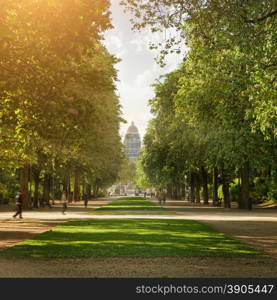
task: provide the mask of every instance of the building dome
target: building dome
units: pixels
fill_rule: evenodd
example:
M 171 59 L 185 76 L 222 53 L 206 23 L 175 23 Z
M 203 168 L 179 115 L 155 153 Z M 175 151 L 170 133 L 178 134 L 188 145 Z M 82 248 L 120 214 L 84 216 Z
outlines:
M 141 146 L 141 142 L 139 133 L 137 128 L 134 124 L 134 122 L 132 122 L 128 129 L 126 134 L 125 136 L 124 143 L 126 151 L 126 155 L 127 155 L 129 159 L 134 159 L 138 157 L 140 150 Z
M 127 134 L 139 134 L 138 129 L 134 124 L 134 122 L 132 122 L 127 131 Z

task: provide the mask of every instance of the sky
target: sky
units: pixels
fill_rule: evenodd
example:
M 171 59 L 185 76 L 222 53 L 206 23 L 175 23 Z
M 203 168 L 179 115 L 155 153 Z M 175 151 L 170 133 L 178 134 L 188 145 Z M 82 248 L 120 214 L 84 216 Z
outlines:
M 119 4 L 120 0 L 111 0 L 112 22 L 114 29 L 110 30 L 105 33 L 105 39 L 104 43 L 110 52 L 122 60 L 116 66 L 118 73 L 117 92 L 119 96 L 122 107 L 122 117 L 128 122 L 121 125 L 120 134 L 123 138 L 132 121 L 137 125 L 142 140 L 146 130 L 148 121 L 153 117 L 150 112 L 150 108 L 148 105 L 148 100 L 154 97 L 153 87 L 151 86 L 160 75 L 165 74 L 175 69 L 181 61 L 181 57 L 176 55 L 172 55 L 168 57 L 166 66 L 162 69 L 154 60 L 158 53 L 149 49 L 149 42 L 158 39 L 162 39 L 162 36 L 154 36 L 149 30 L 141 32 L 132 31 L 132 26 L 130 22 L 130 15 L 124 13 L 123 8 Z

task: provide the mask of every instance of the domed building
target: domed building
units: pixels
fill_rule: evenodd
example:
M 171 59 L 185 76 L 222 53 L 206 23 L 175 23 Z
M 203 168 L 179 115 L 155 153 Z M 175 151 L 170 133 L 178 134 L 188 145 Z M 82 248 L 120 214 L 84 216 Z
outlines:
M 134 124 L 134 122 L 132 122 L 128 129 L 124 138 L 125 153 L 129 160 L 128 168 L 129 172 L 136 169 L 136 160 L 139 155 L 141 147 L 141 139 L 139 134 L 138 129 Z M 136 186 L 134 182 L 130 181 L 126 182 L 121 182 L 117 184 L 112 186 L 109 190 L 110 194 L 113 195 L 136 195 L 139 191 Z
M 141 141 L 139 133 L 137 128 L 134 124 L 134 122 L 132 122 L 128 129 L 124 139 L 124 143 L 127 157 L 132 160 L 137 158 L 139 154 L 141 146 Z

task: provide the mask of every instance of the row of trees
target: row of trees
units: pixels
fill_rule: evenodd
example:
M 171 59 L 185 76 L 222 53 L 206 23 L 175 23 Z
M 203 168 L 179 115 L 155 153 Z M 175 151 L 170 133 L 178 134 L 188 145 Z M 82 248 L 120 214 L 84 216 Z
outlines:
M 182 198 L 186 186 L 190 186 L 190 200 L 200 202 L 200 194 L 207 205 L 209 197 L 209 183 L 213 186 L 213 202 L 218 203 L 218 186 L 222 187 L 225 207 L 230 207 L 230 188 L 239 182 L 239 193 L 237 197 L 240 208 L 251 208 L 253 199 L 258 198 L 277 199 L 277 149 L 276 145 L 277 129 L 277 95 L 276 82 L 277 14 L 276 1 L 207 0 L 175 1 L 165 0 L 141 1 L 131 1 L 127 0 L 122 3 L 135 14 L 134 22 L 135 28 L 151 27 L 152 31 L 168 30 L 179 33 L 180 39 L 171 38 L 156 47 L 161 47 L 161 62 L 165 59 L 167 53 L 177 51 L 180 44 L 185 42 L 188 48 L 187 55 L 178 69 L 158 80 L 155 86 L 155 97 L 149 101 L 155 117 L 149 124 L 144 140 L 144 147 L 140 160 L 140 164 L 151 185 L 159 189 L 166 188 L 168 193 L 175 198 Z
M 108 53 L 102 42 L 104 31 L 111 28 L 109 6 L 109 0 L 82 1 L 66 0 L 41 1 L 31 0 L 1 0 L 0 19 L 0 149 L 0 192 L 5 199 L 19 187 L 22 191 L 26 206 L 30 205 L 30 191 L 31 189 L 34 206 L 38 206 L 40 201 L 49 204 L 50 192 L 55 190 L 59 191 L 61 185 L 70 194 L 73 184 L 73 200 L 78 200 L 80 196 L 80 185 L 84 186 L 83 191 L 90 195 L 93 186 L 95 196 L 101 187 L 109 186 L 116 178 L 122 158 L 122 146 L 119 134 L 121 118 L 121 110 L 116 92 L 115 83 L 117 76 L 114 66 L 118 59 Z

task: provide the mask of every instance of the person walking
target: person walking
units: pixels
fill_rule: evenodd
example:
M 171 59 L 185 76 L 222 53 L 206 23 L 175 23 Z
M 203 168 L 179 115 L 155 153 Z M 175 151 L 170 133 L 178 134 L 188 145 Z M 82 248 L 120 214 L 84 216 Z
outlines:
M 85 208 L 87 208 L 88 200 L 88 195 L 86 194 L 83 195 L 84 204 Z
M 167 193 L 163 192 L 162 197 L 162 204 L 165 204 L 166 200 L 166 194 Z
M 16 200 L 16 208 L 17 206 L 16 212 L 13 216 L 13 218 L 16 218 L 19 214 L 19 218 L 23 219 L 22 214 L 23 200 L 23 196 L 21 192 L 18 192 L 15 198 Z
M 67 209 L 68 200 L 67 199 L 66 191 L 63 191 L 62 194 L 61 198 L 62 208 L 62 212 L 64 215 Z

